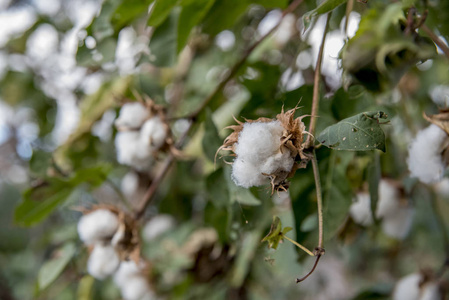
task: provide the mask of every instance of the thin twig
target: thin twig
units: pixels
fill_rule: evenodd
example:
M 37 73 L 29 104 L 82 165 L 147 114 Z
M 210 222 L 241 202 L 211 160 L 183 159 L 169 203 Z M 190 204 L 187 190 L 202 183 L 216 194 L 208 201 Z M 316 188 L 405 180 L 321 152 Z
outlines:
M 295 0 L 283 11 L 281 19 L 277 25 L 271 29 L 268 33 L 264 35 L 245 51 L 241 58 L 238 60 L 227 74 L 217 86 L 194 112 L 187 117 L 191 122 L 183 137 L 181 138 L 176 147 L 179 150 L 182 145 L 184 140 L 190 132 L 193 127 L 192 125 L 200 113 L 205 109 L 212 99 L 214 99 L 225 86 L 236 74 L 241 67 L 242 67 L 249 56 L 258 45 L 276 30 L 286 15 L 294 11 L 304 0 Z M 145 210 L 150 203 L 158 187 L 167 173 L 171 165 L 175 159 L 174 154 L 169 153 L 162 166 L 157 174 L 151 183 L 142 200 L 135 211 L 135 218 L 138 219 L 142 217 Z
M 312 163 L 313 170 L 316 189 L 317 199 L 318 220 L 319 232 L 318 247 L 321 248 L 323 247 L 323 221 L 322 192 L 320 178 L 317 160 L 316 157 L 315 150 L 313 150 L 313 154 Z
M 311 256 L 315 256 L 313 252 L 308 249 L 304 246 L 290 238 L 284 235 L 283 234 L 283 238 L 284 238 L 292 243 L 298 247 L 309 255 Z
M 449 58 L 449 48 L 432 30 L 424 24 L 419 28 L 423 29 L 423 30 L 432 40 L 444 53 L 447 58 Z
M 303 277 L 302 278 L 298 278 L 296 279 L 296 283 L 302 282 L 303 281 L 309 277 L 315 270 L 321 257 L 324 253 L 324 250 L 322 249 L 317 249 L 319 248 L 315 249 L 316 253 L 316 259 L 314 264 L 310 272 Z
M 313 136 L 315 136 L 316 122 L 319 106 L 319 91 L 320 85 L 319 87 L 321 72 L 321 66 L 324 49 L 325 41 L 327 33 L 329 27 L 329 23 L 332 13 L 330 12 L 327 17 L 326 23 L 320 47 L 316 65 L 314 77 L 313 98 L 312 102 L 311 119 L 309 129 L 310 134 L 307 141 L 307 148 L 312 147 L 314 143 L 314 139 Z

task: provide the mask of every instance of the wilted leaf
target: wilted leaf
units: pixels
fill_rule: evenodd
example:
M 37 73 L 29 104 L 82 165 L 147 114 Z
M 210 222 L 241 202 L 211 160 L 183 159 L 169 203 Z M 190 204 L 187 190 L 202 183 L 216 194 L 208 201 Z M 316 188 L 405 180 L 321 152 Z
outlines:
M 76 248 L 74 244 L 70 242 L 66 244 L 62 247 L 56 250 L 53 254 L 54 257 L 50 260 L 44 263 L 39 271 L 38 278 L 38 282 L 39 290 L 43 290 L 49 286 L 53 281 L 57 279 L 60 274 L 61 274 L 76 252 Z
M 378 149 L 385 152 L 385 135 L 379 124 L 382 124 L 382 120 L 387 118 L 386 114 L 380 111 L 376 112 L 365 112 L 343 120 L 335 124 L 328 127 L 321 132 L 317 138 L 319 142 L 328 147 L 335 150 L 364 151 Z

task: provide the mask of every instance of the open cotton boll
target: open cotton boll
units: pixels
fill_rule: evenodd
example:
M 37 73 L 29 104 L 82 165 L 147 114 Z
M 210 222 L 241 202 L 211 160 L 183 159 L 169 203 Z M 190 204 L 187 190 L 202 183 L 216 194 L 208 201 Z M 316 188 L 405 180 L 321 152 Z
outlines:
M 145 120 L 149 118 L 149 112 L 145 106 L 139 102 L 133 102 L 131 103 L 127 103 L 123 105 L 121 109 L 118 117 L 115 122 L 115 126 L 120 129 L 137 129 L 141 127 Z
M 109 276 L 113 274 L 119 266 L 120 262 L 120 258 L 114 248 L 110 245 L 104 245 L 98 242 L 95 246 L 89 257 L 87 265 L 87 269 L 89 274 L 98 279 L 104 279 Z
M 395 210 L 393 214 L 388 215 L 382 219 L 382 229 L 385 234 L 396 239 L 402 240 L 406 237 L 410 230 L 412 224 L 414 213 L 414 209 L 410 207 L 399 208 L 399 209 Z
M 80 238 L 85 244 L 92 244 L 103 239 L 112 237 L 118 229 L 119 225 L 119 221 L 117 215 L 110 211 L 106 209 L 99 209 L 92 212 L 81 217 L 78 223 L 77 227 Z
M 269 157 L 261 167 L 261 173 L 269 174 L 273 174 L 277 171 L 281 171 L 290 172 L 292 168 L 295 161 L 293 160 L 295 159 L 290 156 L 290 151 L 285 149 L 284 153 L 280 152 L 276 154 Z
M 269 183 L 268 177 L 262 175 L 261 166 L 259 165 L 255 165 L 237 156 L 237 159 L 233 162 L 232 169 L 231 177 L 235 184 L 242 187 L 247 188 L 254 186 L 258 186 Z
M 284 129 L 279 121 L 273 121 L 271 122 L 261 122 L 245 123 L 243 126 L 243 130 L 240 132 L 237 144 L 235 146 L 235 152 L 238 158 L 244 159 L 246 161 L 257 164 L 271 156 L 277 153 L 280 147 L 280 141 Z
M 425 183 L 433 183 L 441 180 L 445 169 L 441 154 L 444 142 L 448 140 L 448 136 L 442 129 L 432 123 L 430 126 L 420 131 L 412 142 L 409 148 L 409 156 L 407 161 L 410 172 L 413 177 L 417 177 L 421 181 Z
M 148 147 L 152 147 L 155 149 L 159 149 L 165 142 L 167 135 L 167 130 L 166 126 L 158 116 L 155 116 L 144 123 L 141 129 L 141 139 L 142 143 Z
M 421 298 L 418 300 L 441 300 L 442 298 L 442 296 L 439 288 L 437 284 L 431 282 L 431 283 L 426 284 L 423 288 Z
M 169 215 L 164 214 L 155 216 L 146 223 L 144 227 L 142 232 L 142 236 L 145 241 L 149 242 L 155 239 L 159 236 L 166 232 L 175 227 L 176 223 L 175 219 Z
M 368 226 L 373 224 L 373 218 L 372 216 L 370 204 L 371 204 L 370 195 L 367 193 L 357 193 L 356 197 L 356 201 L 352 203 L 350 207 L 350 211 L 349 211 L 352 218 L 357 224 L 364 226 Z
M 128 282 L 119 289 L 121 289 L 122 297 L 126 300 L 148 300 L 157 299 L 153 291 L 152 291 L 146 278 L 142 276 L 133 276 L 127 281 Z
M 127 284 L 132 278 L 138 276 L 136 277 L 142 276 L 142 266 L 137 265 L 133 260 L 128 260 L 130 261 L 122 261 L 118 269 L 115 273 L 113 278 L 115 283 L 118 287 L 121 287 Z
M 420 289 L 419 284 L 422 278 L 422 275 L 418 273 L 413 273 L 401 279 L 397 282 L 393 292 L 393 297 L 392 295 L 393 300 L 420 300 Z
M 378 197 L 379 197 L 377 205 L 376 214 L 377 218 L 382 218 L 388 215 L 394 215 L 401 205 L 400 202 L 400 194 L 398 189 L 392 184 L 388 181 L 384 179 L 379 181 L 378 193 Z
M 140 133 L 135 131 L 125 131 L 123 132 L 118 132 L 116 136 L 115 143 L 116 148 L 117 152 L 117 161 L 122 164 L 126 165 L 131 166 L 139 170 L 143 170 L 148 168 L 151 164 L 152 160 L 151 152 L 149 148 L 142 144 L 140 137 Z

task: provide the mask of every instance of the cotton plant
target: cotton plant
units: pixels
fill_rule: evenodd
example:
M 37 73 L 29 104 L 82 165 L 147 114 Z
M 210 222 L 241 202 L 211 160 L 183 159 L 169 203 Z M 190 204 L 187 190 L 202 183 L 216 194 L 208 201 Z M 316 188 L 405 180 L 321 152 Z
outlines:
M 383 232 L 390 237 L 401 240 L 405 238 L 409 232 L 411 227 L 415 211 L 413 207 L 409 204 L 407 200 L 402 197 L 399 188 L 390 180 L 383 179 L 379 181 L 378 194 L 378 201 L 375 213 L 376 218 L 380 219 Z M 355 199 L 350 208 L 350 215 L 354 222 L 362 226 L 371 226 L 374 222 L 371 207 L 371 199 L 369 193 L 365 192 L 360 192 L 356 194 Z
M 427 274 L 424 272 L 419 273 L 413 273 L 406 276 L 400 279 L 396 284 L 393 291 L 392 298 L 394 300 L 439 300 L 443 299 L 443 293 L 444 295 L 443 286 L 434 278 L 432 278 L 431 274 Z
M 225 140 L 219 150 L 225 150 L 232 151 L 235 158 L 232 164 L 232 179 L 237 186 L 248 188 L 255 186 L 260 186 L 270 183 L 273 191 L 287 190 L 289 185 L 287 179 L 292 177 L 298 168 L 304 168 L 310 159 L 310 155 L 304 152 L 305 143 L 304 137 L 307 132 L 304 124 L 302 120 L 305 116 L 294 118 L 297 107 L 286 112 L 282 111 L 275 119 L 261 118 L 244 122 L 237 121 L 238 125 L 229 126 L 233 131 Z
M 115 121 L 115 125 L 118 131 L 115 140 L 115 145 L 117 153 L 117 161 L 122 164 L 130 166 L 140 171 L 147 171 L 152 164 L 158 151 L 170 149 L 171 140 L 170 135 L 170 128 L 166 121 L 165 111 L 162 107 L 157 105 L 153 101 L 149 100 L 144 104 L 141 102 L 132 102 L 124 104 L 121 109 L 118 117 Z

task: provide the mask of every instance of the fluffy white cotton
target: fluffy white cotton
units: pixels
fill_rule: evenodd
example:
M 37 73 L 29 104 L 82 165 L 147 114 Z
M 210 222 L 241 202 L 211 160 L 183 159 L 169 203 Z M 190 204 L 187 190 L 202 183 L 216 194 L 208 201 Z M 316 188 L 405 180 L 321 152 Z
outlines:
M 115 122 L 115 127 L 122 129 L 137 129 L 141 127 L 145 121 L 145 120 L 149 118 L 149 113 L 147 109 L 144 105 L 139 102 L 130 102 L 132 103 L 127 103 L 122 106 L 119 116 Z
M 104 279 L 109 276 L 113 274 L 119 266 L 120 260 L 118 255 L 114 248 L 110 245 L 104 245 L 98 242 L 95 246 L 89 257 L 87 265 L 87 269 L 89 274 L 98 279 Z
M 399 191 L 393 184 L 386 180 L 380 180 L 378 190 L 378 197 L 379 197 L 377 205 L 376 214 L 377 218 L 382 218 L 390 215 L 394 215 L 399 208 L 401 207 L 400 202 L 400 196 Z
M 119 221 L 117 215 L 106 209 L 100 209 L 92 212 L 81 217 L 78 223 L 77 227 L 80 238 L 85 244 L 92 244 L 106 238 L 109 238 L 113 236 L 117 230 L 119 225 Z
M 142 232 L 142 236 L 145 241 L 149 242 L 155 239 L 166 232 L 175 227 L 176 223 L 175 219 L 169 215 L 161 214 L 154 217 L 147 222 L 144 227 Z
M 412 142 L 409 148 L 408 166 L 412 176 L 417 178 L 424 183 L 432 183 L 440 181 L 442 178 L 445 168 L 441 155 L 442 149 L 444 145 L 448 141 L 448 137 L 446 133 L 436 125 L 432 124 L 430 126 L 420 131 Z
M 269 182 L 268 178 L 265 174 L 272 174 L 282 172 L 290 172 L 295 160 L 290 157 L 290 152 L 286 149 L 283 154 L 280 151 L 282 132 L 285 130 L 279 121 L 273 121 L 265 123 L 261 122 L 245 123 L 242 130 L 239 135 L 238 141 L 235 145 L 235 153 L 237 156 L 233 164 L 232 171 L 232 179 L 238 185 L 247 188 L 254 186 L 259 186 Z
M 445 108 L 449 106 L 449 86 L 445 85 L 435 85 L 430 88 L 429 93 L 430 96 L 433 102 L 439 106 Z
M 141 129 L 141 136 L 142 144 L 152 148 L 157 149 L 161 147 L 164 143 L 166 139 L 167 135 L 167 131 L 166 126 L 158 116 L 156 116 L 146 121 L 143 125 Z
M 128 260 L 130 261 L 125 261 L 121 262 L 119 267 L 113 278 L 116 285 L 121 288 L 122 287 L 127 284 L 132 277 L 136 277 L 143 276 L 142 271 L 142 266 L 138 266 L 133 260 Z
M 126 165 L 131 166 L 139 170 L 143 170 L 148 168 L 152 161 L 151 149 L 147 146 L 142 144 L 140 132 L 136 131 L 126 131 L 122 132 L 118 132 L 116 136 L 115 143 L 117 154 L 117 159 L 119 163 Z
M 126 285 L 121 288 L 122 297 L 126 300 L 149 300 L 156 299 L 154 292 L 152 291 L 146 278 L 142 276 L 137 277 L 131 277 L 128 281 Z
M 434 282 L 433 284 L 432 282 L 425 285 L 422 290 L 422 294 L 420 299 L 418 300 L 440 300 L 442 299 L 439 287 Z
M 406 237 L 410 230 L 412 223 L 414 215 L 414 209 L 410 207 L 406 207 L 395 210 L 394 214 L 389 215 L 383 219 L 381 224 L 383 232 L 387 235 L 396 239 L 402 240 Z
M 393 292 L 393 300 L 420 300 L 420 291 L 419 284 L 421 280 L 422 275 L 418 273 L 413 273 L 401 279 L 397 282 Z
M 355 201 L 352 204 L 349 211 L 352 218 L 357 224 L 364 226 L 368 226 L 373 224 L 373 219 L 370 206 L 371 200 L 370 202 L 370 197 L 368 193 L 357 193 Z

